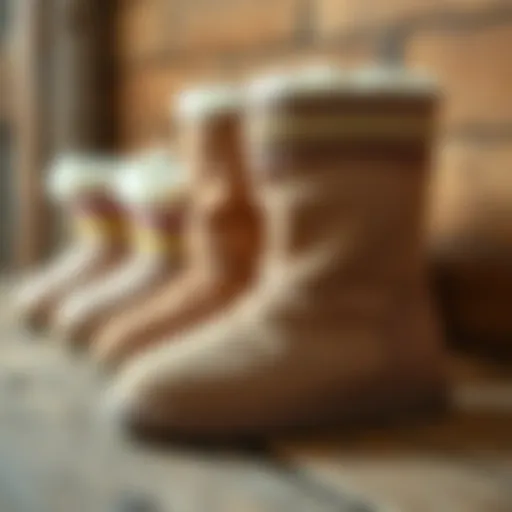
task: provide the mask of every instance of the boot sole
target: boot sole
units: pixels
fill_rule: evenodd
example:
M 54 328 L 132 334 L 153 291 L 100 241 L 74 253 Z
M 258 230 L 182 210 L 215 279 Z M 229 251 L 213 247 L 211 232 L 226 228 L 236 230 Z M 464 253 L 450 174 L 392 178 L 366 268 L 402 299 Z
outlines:
M 373 400 L 373 407 L 361 408 L 355 411 L 341 413 L 332 411 L 288 424 L 265 426 L 231 432 L 212 431 L 208 432 L 189 431 L 161 426 L 152 426 L 133 421 L 124 422 L 131 439 L 154 445 L 163 446 L 177 444 L 195 449 L 210 450 L 223 449 L 227 447 L 259 452 L 269 440 L 298 438 L 314 436 L 327 436 L 340 433 L 348 436 L 366 431 L 388 429 L 400 427 L 409 427 L 437 422 L 443 419 L 450 410 L 450 401 L 444 388 L 412 396 L 408 399 L 383 400 L 380 407 L 374 407 L 377 400 Z

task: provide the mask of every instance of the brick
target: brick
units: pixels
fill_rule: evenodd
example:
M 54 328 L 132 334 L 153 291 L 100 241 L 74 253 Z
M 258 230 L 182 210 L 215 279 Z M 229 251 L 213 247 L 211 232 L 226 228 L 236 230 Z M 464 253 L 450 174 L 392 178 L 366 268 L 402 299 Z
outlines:
M 201 82 L 210 80 L 214 73 L 210 67 L 184 68 L 178 68 L 167 66 L 153 68 L 140 68 L 126 73 L 121 77 L 118 98 L 119 124 L 119 144 L 121 149 L 130 150 L 144 147 L 158 139 L 167 138 L 173 134 L 172 107 L 173 96 L 185 88 Z
M 236 66 L 240 78 L 254 77 L 261 73 L 263 74 L 275 72 L 279 73 L 289 70 L 311 66 L 326 65 L 337 65 L 345 67 L 354 67 L 373 59 L 375 55 L 373 45 L 361 44 L 348 49 L 341 49 L 334 47 L 307 48 L 282 54 L 266 55 L 260 58 L 255 58 L 241 62 L 242 66 Z
M 191 61 L 183 59 L 159 62 L 155 65 L 147 64 L 125 67 L 119 81 L 118 96 L 118 111 L 119 143 L 123 149 L 133 149 L 148 144 L 152 138 L 169 130 L 170 124 L 170 108 L 172 95 L 187 86 L 193 86 L 198 83 L 220 80 L 248 80 L 260 73 L 267 73 L 322 62 L 333 62 L 345 65 L 353 65 L 372 57 L 372 50 L 370 46 L 361 45 L 343 53 L 336 49 L 318 50 L 309 49 L 302 51 L 292 52 L 287 55 L 266 55 L 261 58 L 239 59 L 233 64 L 225 65 L 221 58 L 194 59 Z
M 317 28 L 322 35 L 327 36 L 363 27 L 377 27 L 384 24 L 399 23 L 416 16 L 423 16 L 435 11 L 451 11 L 458 9 L 464 12 L 490 6 L 494 4 L 498 4 L 500 0 L 373 0 L 316 0 L 316 10 Z
M 119 98 L 119 103 L 120 120 L 119 118 L 121 144 L 123 148 L 134 149 L 150 144 L 154 138 L 164 136 L 170 129 L 171 118 L 170 113 L 171 93 L 178 88 L 179 78 L 174 73 L 158 69 L 156 70 L 139 70 L 123 77 L 121 84 Z
M 257 47 L 267 44 L 285 42 L 293 36 L 296 23 L 298 0 L 223 0 L 215 2 L 192 2 L 181 11 L 180 28 L 174 36 L 174 46 L 184 50 L 206 52 L 213 52 L 223 50 L 236 50 L 243 48 Z
M 128 60 L 150 56 L 166 49 L 169 44 L 169 27 L 172 23 L 171 12 L 172 1 L 160 0 L 121 0 L 118 11 L 117 28 L 117 53 L 120 58 Z
M 507 122 L 512 120 L 512 97 L 510 93 L 512 82 L 512 60 L 507 49 L 512 48 L 512 25 L 495 28 L 489 28 L 477 30 L 446 33 L 429 33 L 419 34 L 412 39 L 407 49 L 406 61 L 411 65 L 431 70 L 438 77 L 443 89 L 445 97 L 442 119 L 443 126 L 450 128 L 471 123 L 488 123 Z

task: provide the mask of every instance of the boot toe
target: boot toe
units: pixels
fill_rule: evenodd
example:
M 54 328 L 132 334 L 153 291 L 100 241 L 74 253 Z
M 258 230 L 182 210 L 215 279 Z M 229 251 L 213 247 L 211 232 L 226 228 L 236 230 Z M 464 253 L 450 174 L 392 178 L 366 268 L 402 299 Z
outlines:
M 222 324 L 209 324 L 177 339 L 169 339 L 157 348 L 143 353 L 123 368 L 107 395 L 105 405 L 108 415 L 125 429 L 134 433 L 155 432 L 174 437 L 200 437 L 206 432 L 213 435 L 225 431 L 233 421 L 233 408 L 237 402 L 233 400 L 233 395 L 241 396 L 236 384 L 239 367 L 238 358 L 232 360 L 225 356 L 224 350 L 216 346 L 217 329 L 223 329 Z M 231 374 L 231 378 L 227 378 L 226 374 Z
M 173 423 L 170 406 L 173 400 L 172 391 L 168 383 L 165 390 L 165 400 L 162 400 L 162 389 L 157 384 L 153 371 L 131 366 L 130 371 L 124 371 L 114 384 L 107 392 L 102 404 L 101 415 L 111 424 L 125 433 L 134 434 L 138 437 L 148 437 L 150 432 L 160 432 L 172 429 Z

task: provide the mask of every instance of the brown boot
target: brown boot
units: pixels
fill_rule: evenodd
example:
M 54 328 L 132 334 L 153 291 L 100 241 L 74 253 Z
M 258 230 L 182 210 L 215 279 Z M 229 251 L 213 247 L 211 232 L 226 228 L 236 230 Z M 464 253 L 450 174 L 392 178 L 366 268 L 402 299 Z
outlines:
M 227 305 L 244 290 L 252 277 L 258 252 L 257 218 L 249 195 L 241 149 L 240 113 L 241 93 L 233 87 L 218 87 L 186 93 L 179 103 L 185 165 L 190 167 L 191 204 L 186 235 L 185 269 L 178 278 L 169 280 L 147 300 L 141 300 L 108 323 L 95 341 L 95 357 L 104 364 L 115 366 L 152 344 L 204 320 Z
M 113 316 L 122 312 L 133 303 L 147 300 L 163 280 L 167 282 L 179 267 L 181 256 L 181 231 L 186 204 L 183 173 L 179 162 L 175 161 L 167 151 L 152 151 L 138 157 L 123 170 L 115 188 L 116 199 L 123 206 L 131 234 L 131 250 L 125 261 L 108 274 L 89 283 L 86 287 L 71 294 L 59 308 L 55 317 L 55 329 L 62 339 L 76 346 L 86 347 L 97 330 Z
M 57 161 L 50 180 L 50 191 L 54 199 L 61 207 L 67 220 L 71 222 L 72 242 L 62 253 L 34 275 L 28 278 L 16 297 L 16 309 L 22 322 L 36 330 L 47 327 L 54 310 L 60 300 L 73 290 L 89 281 L 117 262 L 124 255 L 125 245 L 125 237 L 121 211 L 118 205 L 112 197 L 110 187 L 116 175 L 117 167 L 115 163 L 92 157 L 66 156 Z
M 430 142 L 435 103 L 432 84 L 397 72 L 383 70 L 368 78 L 362 71 L 344 77 L 334 72 L 316 78 L 307 74 L 284 85 L 278 81 L 262 82 L 251 89 L 248 123 L 252 170 L 257 186 L 259 202 L 266 216 L 267 236 L 259 282 L 243 299 L 217 319 L 161 346 L 128 365 L 113 388 L 107 402 L 133 429 L 187 436 L 212 436 L 260 434 L 276 429 L 345 421 L 387 419 L 406 413 L 426 412 L 444 402 L 443 352 L 427 289 L 423 225 L 424 197 L 428 175 Z
M 510 171 L 512 152 L 509 145 L 494 141 L 475 140 L 469 139 L 449 142 L 441 153 L 432 194 L 430 241 L 433 265 L 443 314 L 450 331 L 450 342 L 455 346 L 491 356 L 512 356 L 512 311 L 511 307 L 512 285 L 512 178 Z

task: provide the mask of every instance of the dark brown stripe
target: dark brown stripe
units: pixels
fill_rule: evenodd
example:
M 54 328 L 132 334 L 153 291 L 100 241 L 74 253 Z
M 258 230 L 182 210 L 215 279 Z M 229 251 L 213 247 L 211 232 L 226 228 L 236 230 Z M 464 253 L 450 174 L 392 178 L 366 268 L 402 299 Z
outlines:
M 425 140 L 414 144 L 409 143 L 405 144 L 399 141 L 395 143 L 367 140 L 365 141 L 324 141 L 312 143 L 303 143 L 299 145 L 292 143 L 273 144 L 271 148 L 266 148 L 265 153 L 259 162 L 255 162 L 256 172 L 258 176 L 274 177 L 281 176 L 289 170 L 293 172 L 309 172 L 313 174 L 319 166 L 343 165 L 348 162 L 358 161 L 365 162 L 374 162 L 421 165 L 422 162 L 426 162 L 430 153 L 430 145 Z
M 339 93 L 337 90 L 320 94 L 303 95 L 299 97 L 279 98 L 271 99 L 269 104 L 263 107 L 270 116 L 320 116 L 324 115 L 335 116 L 373 116 L 377 117 L 384 116 L 389 116 L 394 118 L 402 116 L 407 117 L 432 118 L 437 104 L 437 99 L 434 94 L 420 95 L 405 95 L 401 93 L 385 93 L 379 94 L 371 93 L 359 95 Z

